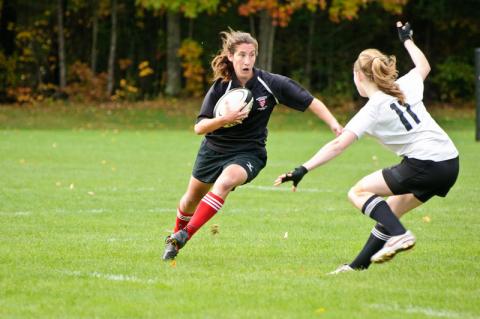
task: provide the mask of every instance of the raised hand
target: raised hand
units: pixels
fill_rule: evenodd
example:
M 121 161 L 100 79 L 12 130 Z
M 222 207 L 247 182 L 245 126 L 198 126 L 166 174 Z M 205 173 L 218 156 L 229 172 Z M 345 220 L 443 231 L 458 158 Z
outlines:
M 413 40 L 412 35 L 413 37 L 413 30 L 412 30 L 410 25 L 408 22 L 403 25 L 402 26 L 402 22 L 398 21 L 397 24 L 397 29 L 399 38 L 402 43 L 406 41 L 407 40 Z

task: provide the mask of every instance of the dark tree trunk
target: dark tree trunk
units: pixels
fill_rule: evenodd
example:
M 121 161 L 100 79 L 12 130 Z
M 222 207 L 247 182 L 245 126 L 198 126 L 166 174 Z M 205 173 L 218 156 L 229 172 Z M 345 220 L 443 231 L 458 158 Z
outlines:
M 3 0 L 3 1 L 0 13 L 0 42 L 1 48 L 7 57 L 13 54 L 15 50 L 15 30 L 9 30 L 9 25 L 11 24 L 16 25 L 17 16 L 16 11 L 16 0 Z
M 259 35 L 258 39 L 259 43 L 259 48 L 258 67 L 265 70 L 270 71 L 272 70 L 272 62 L 274 42 L 276 27 L 272 23 L 272 19 L 266 10 L 260 12 Z
M 114 87 L 115 55 L 116 51 L 117 31 L 117 4 L 116 0 L 111 0 L 111 32 L 110 47 L 108 63 L 108 74 L 107 91 L 108 95 L 112 95 Z
M 93 8 L 92 27 L 92 37 L 91 58 L 91 69 L 94 75 L 95 73 L 96 75 L 97 61 L 97 53 L 98 27 L 98 9 L 95 5 Z
M 180 47 L 181 34 L 180 33 L 180 14 L 177 12 L 168 11 L 167 14 L 167 81 L 166 85 L 165 92 L 168 95 L 174 96 L 180 94 L 181 84 L 181 69 L 180 60 L 177 54 Z
M 313 56 L 312 52 L 313 48 L 313 41 L 315 34 L 315 19 L 316 15 L 315 12 L 312 12 L 311 15 L 309 22 L 308 35 L 308 40 L 306 49 L 305 74 L 305 80 L 304 85 L 309 89 L 311 89 L 312 71 Z
M 256 32 L 255 23 L 255 19 L 253 15 L 249 15 L 249 19 L 250 33 L 255 39 L 256 37 Z
M 58 47 L 59 69 L 59 83 L 60 93 L 64 92 L 66 85 L 66 72 L 65 49 L 64 29 L 63 18 L 64 11 L 63 4 L 63 0 L 57 0 L 57 15 L 58 37 Z

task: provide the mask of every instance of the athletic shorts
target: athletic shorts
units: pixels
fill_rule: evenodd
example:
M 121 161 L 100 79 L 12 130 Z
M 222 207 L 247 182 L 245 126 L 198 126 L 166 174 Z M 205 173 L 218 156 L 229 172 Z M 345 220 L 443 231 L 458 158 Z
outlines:
M 232 164 L 236 164 L 242 166 L 245 170 L 248 176 L 246 181 L 244 184 L 248 183 L 254 179 L 265 166 L 267 161 L 267 157 L 265 153 L 260 151 L 228 153 L 221 153 L 213 150 L 206 146 L 203 142 L 197 155 L 192 174 L 192 176 L 204 183 L 214 183 L 226 167 Z
M 431 197 L 436 196 L 445 197 L 451 188 L 455 183 L 459 173 L 459 157 L 452 159 L 438 162 L 427 160 L 421 160 L 404 157 L 400 164 L 382 170 L 383 177 L 393 194 L 398 195 L 402 194 L 413 193 L 416 198 L 422 202 L 428 201 Z

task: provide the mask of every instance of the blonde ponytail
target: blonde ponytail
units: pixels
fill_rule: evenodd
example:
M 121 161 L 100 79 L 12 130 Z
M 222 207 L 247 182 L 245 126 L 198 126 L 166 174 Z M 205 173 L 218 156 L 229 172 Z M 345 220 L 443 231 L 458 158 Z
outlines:
M 375 49 L 367 49 L 360 53 L 353 67 L 358 71 L 359 69 L 370 81 L 374 82 L 381 91 L 398 99 L 399 103 L 403 105 L 405 104 L 405 96 L 399 87 L 395 82 L 398 76 L 398 72 L 396 68 L 396 60 L 395 56 L 388 56 Z

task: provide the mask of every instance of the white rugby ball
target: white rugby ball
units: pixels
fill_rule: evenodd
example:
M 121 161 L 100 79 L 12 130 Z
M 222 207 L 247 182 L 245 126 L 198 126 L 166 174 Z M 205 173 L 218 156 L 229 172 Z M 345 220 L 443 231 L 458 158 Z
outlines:
M 246 109 L 249 113 L 252 108 L 253 102 L 253 96 L 252 92 L 248 89 L 244 88 L 235 88 L 225 93 L 217 102 L 214 109 L 214 116 L 218 117 L 222 116 L 226 114 L 227 108 L 237 108 L 240 110 Z M 231 127 L 241 123 L 233 123 L 225 125 L 224 127 Z

